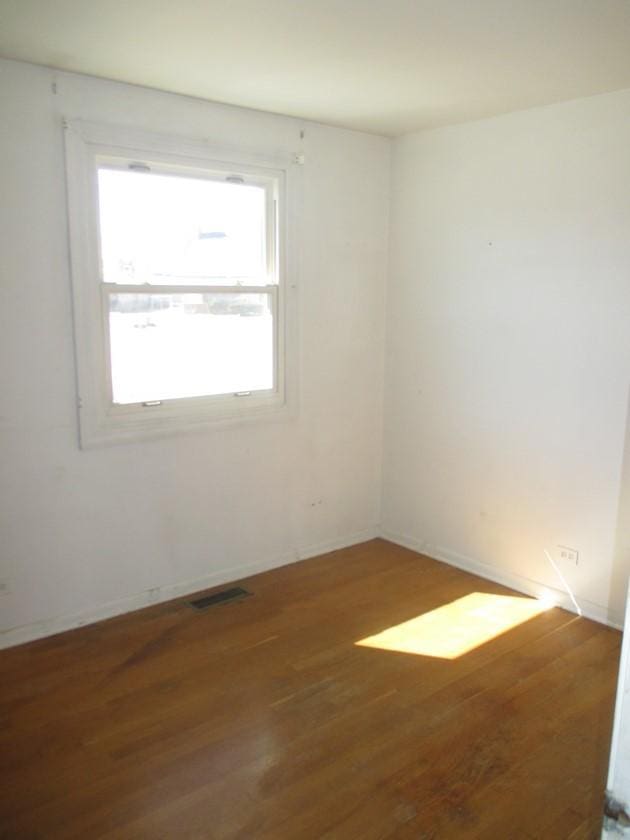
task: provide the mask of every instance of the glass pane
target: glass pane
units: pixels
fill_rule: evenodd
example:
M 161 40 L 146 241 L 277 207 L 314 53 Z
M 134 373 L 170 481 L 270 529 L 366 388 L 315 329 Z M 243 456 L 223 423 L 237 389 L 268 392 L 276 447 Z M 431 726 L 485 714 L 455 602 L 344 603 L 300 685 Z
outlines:
M 100 232 L 104 282 L 130 284 L 233 285 L 262 285 L 267 284 L 265 248 L 265 192 L 262 187 L 189 177 L 100 168 L 98 172 Z
M 109 295 L 109 313 L 113 401 L 122 404 L 270 389 L 274 387 L 273 326 L 270 294 L 232 293 L 137 294 L 132 292 Z

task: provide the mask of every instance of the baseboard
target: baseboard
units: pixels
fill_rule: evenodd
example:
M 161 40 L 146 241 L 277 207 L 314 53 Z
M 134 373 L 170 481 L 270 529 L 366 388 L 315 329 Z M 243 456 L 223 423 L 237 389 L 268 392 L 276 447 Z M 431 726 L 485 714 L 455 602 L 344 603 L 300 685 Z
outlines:
M 335 538 L 301 548 L 297 550 L 297 559 L 302 560 L 345 548 L 362 543 L 381 536 L 381 531 L 379 527 L 375 526 L 342 538 Z
M 534 597 L 541 597 L 551 594 L 558 606 L 575 613 L 576 609 L 567 593 L 553 587 L 458 554 L 444 547 L 378 527 L 373 527 L 353 534 L 303 546 L 279 556 L 214 572 L 206 576 L 180 583 L 149 589 L 124 598 L 102 604 L 81 612 L 16 627 L 0 633 L 0 650 L 53 635 L 196 592 L 326 553 L 355 545 L 379 537 L 460 569 Z M 583 616 L 617 629 L 622 629 L 622 617 L 610 616 L 608 608 L 580 598 L 579 603 Z
M 532 597 L 541 598 L 551 595 L 557 606 L 577 614 L 575 606 L 567 593 L 557 588 L 456 553 L 445 547 L 382 528 L 380 536 L 384 539 L 483 578 L 500 584 Z M 616 629 L 623 629 L 623 618 L 611 614 L 605 606 L 580 598 L 578 602 L 583 616 Z
M 379 529 L 375 527 L 343 537 L 339 537 L 316 544 L 304 546 L 276 557 L 217 571 L 203 577 L 175 584 L 152 588 L 117 600 L 104 603 L 78 613 L 58 617 L 20 626 L 0 632 L 0 650 L 43 638 L 170 600 L 247 577 L 321 554 L 347 547 L 372 539 L 379 535 Z

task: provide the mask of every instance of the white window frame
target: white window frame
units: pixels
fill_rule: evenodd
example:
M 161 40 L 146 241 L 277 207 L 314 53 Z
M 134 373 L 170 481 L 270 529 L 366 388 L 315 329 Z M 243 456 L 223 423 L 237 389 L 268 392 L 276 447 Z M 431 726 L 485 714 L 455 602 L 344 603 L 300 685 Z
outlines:
M 294 243 L 295 213 L 288 200 L 294 199 L 295 162 L 286 157 L 279 158 L 216 148 L 205 143 L 163 136 L 126 128 L 76 121 L 64 121 L 65 133 L 69 227 L 80 438 L 82 449 L 122 441 L 162 436 L 201 428 L 283 418 L 293 413 L 293 355 L 294 315 L 295 268 L 290 264 L 289 237 Z M 98 195 L 98 166 L 127 168 L 130 163 L 147 164 L 159 172 L 165 171 L 223 180 L 230 175 L 243 178 L 245 183 L 264 187 L 266 195 L 268 277 L 273 281 L 265 286 L 219 286 L 211 284 L 188 286 L 110 284 L 103 282 L 100 243 Z M 274 386 L 271 390 L 163 400 L 156 403 L 113 404 L 109 339 L 108 295 L 127 292 L 157 294 L 207 291 L 210 286 L 213 291 L 267 293 L 272 307 L 274 331 Z

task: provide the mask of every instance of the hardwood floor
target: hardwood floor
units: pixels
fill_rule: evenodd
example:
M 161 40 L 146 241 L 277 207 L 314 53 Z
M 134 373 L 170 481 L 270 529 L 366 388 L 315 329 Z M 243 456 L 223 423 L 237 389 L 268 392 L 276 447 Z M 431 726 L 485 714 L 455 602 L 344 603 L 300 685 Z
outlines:
M 456 658 L 448 659 L 356 646 L 356 642 L 475 592 L 515 595 L 501 587 L 380 540 L 374 541 L 247 579 L 253 597 L 198 613 L 181 599 L 0 653 L 0 838 L 161 838 L 212 838 L 216 840 L 344 840 L 458 838 L 573 840 L 598 837 L 621 634 L 555 608 L 544 612 Z

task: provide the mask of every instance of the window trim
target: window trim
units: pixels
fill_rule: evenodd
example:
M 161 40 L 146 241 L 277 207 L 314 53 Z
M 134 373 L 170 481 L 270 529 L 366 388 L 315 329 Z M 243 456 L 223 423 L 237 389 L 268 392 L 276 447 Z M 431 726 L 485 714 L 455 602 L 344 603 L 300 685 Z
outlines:
M 210 146 L 206 143 L 95 123 L 64 120 L 70 252 L 80 447 L 87 448 L 113 443 L 168 435 L 206 428 L 212 428 L 291 417 L 295 410 L 295 369 L 296 249 L 297 161 L 285 156 L 268 156 Z M 158 171 L 166 170 L 218 178 L 224 173 L 247 178 L 246 182 L 267 186 L 267 210 L 269 214 L 269 184 L 274 183 L 274 229 L 266 232 L 275 239 L 267 251 L 267 260 L 275 259 L 276 284 L 242 287 L 245 291 L 270 294 L 274 311 L 275 352 L 274 391 L 253 392 L 245 398 L 236 394 L 182 398 L 162 401 L 158 406 L 135 404 L 114 404 L 111 398 L 110 364 L 108 356 L 109 314 L 104 304 L 108 292 L 147 291 L 147 286 L 103 283 L 98 224 L 98 166 L 116 159 L 121 167 L 128 161 L 153 163 Z M 165 293 L 169 286 L 151 285 L 150 293 Z M 176 288 L 200 292 L 212 284 Z M 225 289 L 236 293 L 241 287 L 232 285 Z

